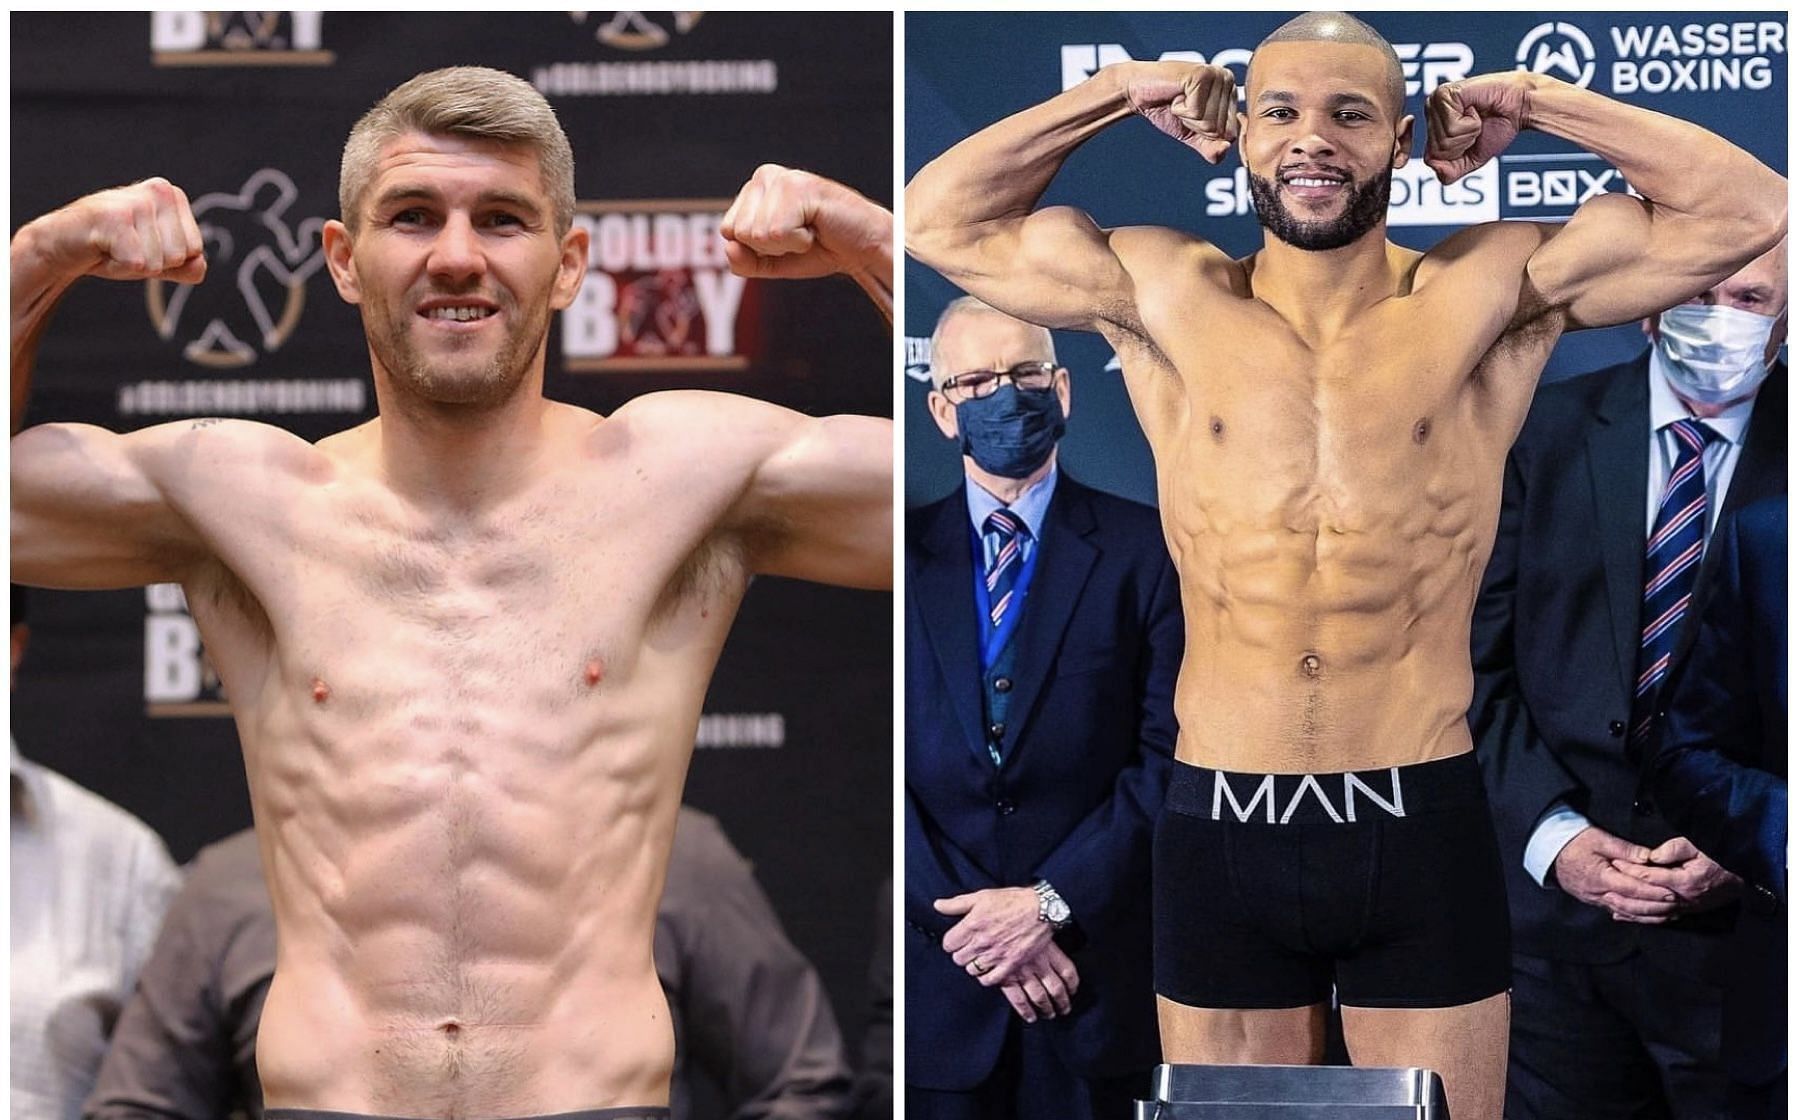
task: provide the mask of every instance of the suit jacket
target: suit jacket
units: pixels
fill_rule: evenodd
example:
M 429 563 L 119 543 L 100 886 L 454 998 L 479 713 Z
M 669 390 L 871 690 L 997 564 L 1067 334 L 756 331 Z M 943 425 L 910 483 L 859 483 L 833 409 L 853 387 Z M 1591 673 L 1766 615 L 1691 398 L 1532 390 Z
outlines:
M 1072 1013 L 1029 1028 L 1053 1032 L 1058 1054 L 1069 1068 L 1086 1077 L 1145 1071 L 1158 1060 L 1150 955 L 1150 841 L 1176 739 L 1172 695 L 1183 643 L 1177 583 L 1154 509 L 1081 486 L 1062 473 L 1045 517 L 1036 574 L 1018 626 L 1012 691 L 999 769 L 985 747 L 970 525 L 963 491 L 910 513 L 907 518 L 905 892 L 907 1082 L 932 1089 L 970 1090 L 991 1074 L 1013 1012 L 998 989 L 982 987 L 943 952 L 939 939 L 955 922 L 932 908 L 934 900 L 980 889 L 1049 880 L 1071 907 L 1076 924 L 1057 935 L 1082 977 Z
M 1691 648 L 1671 672 L 1663 693 L 1664 711 L 1657 743 L 1646 766 L 1647 784 L 1665 817 L 1707 855 L 1743 878 L 1748 889 L 1728 956 L 1723 1038 L 1725 1064 L 1739 1080 L 1761 1084 L 1785 1070 L 1785 930 L 1787 811 L 1786 766 L 1787 742 L 1787 529 L 1786 500 L 1783 495 L 1747 505 L 1715 531 L 1714 583 Z
M 1497 537 L 1474 614 L 1472 650 L 1476 684 L 1470 720 L 1498 829 L 1518 952 L 1583 964 L 1614 962 L 1637 950 L 1655 954 L 1662 966 L 1690 976 L 1716 979 L 1714 955 L 1734 916 L 1728 911 L 1697 915 L 1660 927 L 1621 922 L 1554 887 L 1539 886 L 1522 867 L 1523 849 L 1544 812 L 1561 799 L 1609 832 L 1652 847 L 1678 834 L 1638 791 L 1638 761 L 1627 757 L 1626 739 L 1640 627 L 1649 441 L 1648 352 L 1630 362 L 1541 388 L 1508 457 Z M 1786 489 L 1785 368 L 1779 366 L 1760 391 L 1724 505 L 1724 512 Z M 1707 551 L 1688 619 L 1701 613 L 1715 552 Z

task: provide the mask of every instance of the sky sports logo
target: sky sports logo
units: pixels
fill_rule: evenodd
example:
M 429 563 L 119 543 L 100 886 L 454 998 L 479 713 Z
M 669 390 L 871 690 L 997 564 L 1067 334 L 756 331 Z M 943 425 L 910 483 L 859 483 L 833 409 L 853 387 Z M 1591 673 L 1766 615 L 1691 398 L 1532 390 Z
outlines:
M 1420 158 L 1394 172 L 1388 215 L 1389 227 L 1457 227 L 1505 219 L 1564 221 L 1583 203 L 1603 193 L 1633 193 L 1620 172 L 1596 156 L 1581 153 L 1504 155 L 1450 184 L 1442 184 Z M 1249 216 L 1253 211 L 1246 170 L 1238 166 L 1231 175 L 1215 177 L 1205 184 L 1206 217 L 1218 218 Z

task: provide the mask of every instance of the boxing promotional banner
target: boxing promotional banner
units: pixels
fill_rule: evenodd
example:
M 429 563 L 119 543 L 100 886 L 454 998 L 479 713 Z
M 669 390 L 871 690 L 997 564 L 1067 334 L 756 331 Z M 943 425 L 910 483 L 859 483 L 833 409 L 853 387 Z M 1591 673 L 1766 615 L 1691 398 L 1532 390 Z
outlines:
M 1740 145 L 1783 174 L 1787 167 L 1787 22 L 1784 12 L 1686 12 L 1588 13 L 1383 12 L 1364 15 L 1398 53 L 1406 84 L 1406 112 L 1420 116 L 1411 163 L 1394 174 L 1388 238 L 1410 248 L 1425 249 L 1467 224 L 1504 219 L 1560 222 L 1596 193 L 1632 190 L 1615 167 L 1552 136 L 1526 132 L 1497 159 L 1451 185 L 1441 185 L 1422 161 L 1424 100 L 1437 85 L 1484 73 L 1526 68 L 1701 125 Z M 1108 63 L 1181 59 L 1225 66 L 1242 82 L 1254 45 L 1296 13 L 1164 12 L 1019 14 L 919 13 L 906 16 L 906 176 L 971 133 L 1079 83 Z M 1165 225 L 1197 234 L 1239 257 L 1261 244 L 1243 165 L 1234 153 L 1214 167 L 1140 120 L 1111 127 L 1071 155 L 1042 202 L 1081 207 L 1102 226 Z M 1082 480 L 1140 501 L 1155 500 L 1151 459 L 1125 395 L 1115 355 L 1096 334 L 1057 332 L 1057 355 L 1073 374 L 1073 407 L 1061 460 Z M 929 334 L 942 307 L 960 292 L 926 267 L 906 264 L 906 461 L 908 505 L 932 501 L 959 483 L 961 467 L 953 445 L 940 437 L 926 410 Z M 1624 360 L 1645 347 L 1640 327 L 1625 326 L 1564 336 L 1543 375 L 1550 381 Z
M 340 300 L 324 268 L 320 229 L 336 215 L 339 156 L 353 122 L 387 91 L 420 71 L 461 63 L 499 67 L 533 82 L 558 113 L 576 155 L 577 218 L 593 236 L 582 296 L 550 329 L 546 395 L 607 413 L 639 393 L 679 387 L 737 391 L 812 414 L 891 412 L 890 331 L 851 281 L 746 282 L 726 269 L 717 230 L 725 206 L 762 162 L 811 169 L 892 205 L 892 16 L 626 12 L 477 14 L 165 13 L 19 14 L 12 18 L 12 227 L 96 190 L 160 174 L 186 191 L 206 242 L 210 270 L 199 286 L 81 281 L 69 292 L 43 340 L 27 422 L 80 421 L 124 431 L 188 416 L 252 417 L 315 440 L 375 415 L 368 356 L 356 311 Z M 866 1013 L 877 891 L 891 863 L 891 597 L 768 579 L 751 589 L 708 694 L 686 800 L 715 816 L 756 868 L 792 939 L 818 966 L 852 1045 Z M 100 593 L 33 593 L 31 645 L 13 697 L 13 731 L 22 751 L 127 808 L 162 833 L 177 859 L 251 822 L 235 729 L 178 586 Z

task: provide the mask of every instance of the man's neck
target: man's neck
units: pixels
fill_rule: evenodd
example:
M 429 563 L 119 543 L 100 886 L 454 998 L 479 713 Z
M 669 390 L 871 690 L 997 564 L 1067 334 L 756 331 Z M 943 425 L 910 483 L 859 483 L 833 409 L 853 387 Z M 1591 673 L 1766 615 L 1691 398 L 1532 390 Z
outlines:
M 446 512 L 476 513 L 499 503 L 516 493 L 532 476 L 547 441 L 551 403 L 542 396 L 542 368 L 530 372 L 506 400 L 491 406 L 449 405 L 421 399 L 377 378 L 376 390 L 379 413 L 378 460 L 390 489 L 417 505 Z
M 1047 477 L 1056 464 L 1056 450 L 1052 449 L 1050 455 L 1042 465 L 1030 474 L 1022 478 L 1015 479 L 993 474 L 980 468 L 971 457 L 965 455 L 964 460 L 967 478 L 1009 507 L 1027 490 Z
M 1405 250 L 1386 242 L 1384 221 L 1351 244 L 1332 250 L 1303 250 L 1264 232 L 1264 246 L 1251 262 L 1251 285 L 1255 296 L 1282 316 L 1310 343 L 1338 332 L 1369 307 L 1397 293 L 1405 268 Z

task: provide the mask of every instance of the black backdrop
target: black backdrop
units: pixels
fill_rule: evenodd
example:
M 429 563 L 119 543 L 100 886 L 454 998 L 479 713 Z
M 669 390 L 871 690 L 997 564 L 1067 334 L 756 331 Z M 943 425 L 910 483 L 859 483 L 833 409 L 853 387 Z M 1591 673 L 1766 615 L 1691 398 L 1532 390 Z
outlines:
M 68 295 L 42 346 L 28 422 L 77 419 L 123 431 L 185 415 L 250 415 L 314 439 L 372 416 L 366 352 L 355 311 L 338 300 L 318 259 L 318 224 L 335 215 L 340 148 L 356 118 L 386 91 L 419 71 L 455 64 L 495 65 L 533 81 L 550 99 L 572 140 L 584 217 L 614 252 L 586 285 L 587 306 L 558 318 L 550 343 L 547 395 L 607 412 L 640 392 L 682 386 L 740 391 L 814 414 L 891 412 L 890 337 L 878 314 L 847 280 L 735 285 L 705 242 L 724 204 L 760 162 L 776 162 L 833 176 L 890 207 L 892 16 L 695 13 L 348 14 L 312 13 L 13 14 L 12 226 L 94 190 L 160 174 L 186 189 L 209 236 L 209 279 L 183 299 L 152 285 L 82 281 Z M 751 589 L 710 691 L 686 800 L 717 816 L 756 868 L 796 944 L 819 966 L 851 1045 L 861 1037 L 878 888 L 891 866 L 891 597 L 766 580 Z M 177 859 L 251 822 L 236 739 L 175 588 L 91 594 L 33 593 L 33 643 L 13 696 L 13 732 L 23 751 L 136 813 L 164 836 Z

